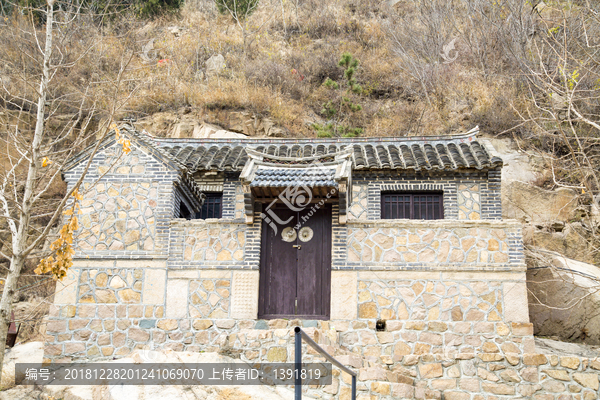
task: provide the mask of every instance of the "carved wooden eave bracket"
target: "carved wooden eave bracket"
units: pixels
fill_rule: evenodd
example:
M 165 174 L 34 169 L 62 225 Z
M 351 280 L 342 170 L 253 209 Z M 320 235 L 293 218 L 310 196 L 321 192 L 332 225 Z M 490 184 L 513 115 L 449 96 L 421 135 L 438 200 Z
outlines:
M 178 180 L 174 182 L 175 187 L 178 189 L 181 196 L 181 199 L 189 210 L 195 213 L 200 211 L 204 203 L 206 196 L 200 189 L 189 172 L 185 171 L 181 171 L 180 175 Z
M 268 202 L 278 200 L 291 202 L 298 193 L 303 193 L 313 199 L 325 199 L 335 198 L 339 203 L 339 223 L 344 224 L 347 219 L 346 214 L 351 197 L 352 181 L 352 147 L 348 146 L 337 152 L 324 155 L 317 155 L 309 157 L 280 157 L 261 152 L 251 148 L 246 148 L 248 159 L 240 175 L 244 195 L 246 223 L 253 224 L 254 206 L 255 201 Z

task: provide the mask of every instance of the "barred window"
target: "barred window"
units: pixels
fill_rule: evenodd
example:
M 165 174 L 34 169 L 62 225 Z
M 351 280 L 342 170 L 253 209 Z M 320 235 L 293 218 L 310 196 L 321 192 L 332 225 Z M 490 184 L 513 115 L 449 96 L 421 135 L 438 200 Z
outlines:
M 415 193 L 403 192 L 405 193 L 382 193 L 381 198 L 381 219 L 420 219 L 425 220 L 444 219 L 443 202 L 443 193 L 439 192 Z
M 223 193 L 205 193 L 206 198 L 202 207 L 200 211 L 196 215 L 196 219 L 218 218 L 222 218 L 222 201 Z

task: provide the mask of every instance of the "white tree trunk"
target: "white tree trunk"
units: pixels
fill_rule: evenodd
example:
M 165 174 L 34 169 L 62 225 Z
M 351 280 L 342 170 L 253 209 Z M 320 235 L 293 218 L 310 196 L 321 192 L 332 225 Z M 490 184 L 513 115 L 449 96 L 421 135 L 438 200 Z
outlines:
M 2 371 L 4 352 L 13 300 L 17 287 L 18 280 L 26 257 L 27 242 L 35 187 L 40 160 L 40 149 L 44 133 L 45 111 L 48 84 L 50 75 L 50 61 L 52 50 L 53 18 L 53 7 L 54 0 L 48 0 L 46 27 L 46 38 L 43 59 L 42 76 L 40 81 L 37 106 L 36 124 L 33 139 L 28 153 L 29 165 L 21 208 L 19 215 L 14 217 L 19 221 L 17 232 L 12 232 L 12 255 L 9 272 L 6 278 L 4 289 L 0 303 L 0 345 L 2 349 L 0 353 L 0 377 Z

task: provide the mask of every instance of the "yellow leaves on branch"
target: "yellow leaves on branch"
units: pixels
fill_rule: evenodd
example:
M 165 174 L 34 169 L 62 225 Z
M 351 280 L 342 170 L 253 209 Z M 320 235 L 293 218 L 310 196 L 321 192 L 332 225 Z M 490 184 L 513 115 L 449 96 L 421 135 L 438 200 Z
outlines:
M 76 188 L 72 195 L 74 198 L 73 206 L 64 211 L 64 215 L 70 217 L 62 227 L 59 233 L 59 237 L 51 244 L 52 255 L 41 260 L 34 272 L 39 275 L 40 274 L 51 273 L 55 280 L 60 280 L 66 276 L 67 271 L 73 264 L 72 260 L 75 252 L 72 246 L 74 241 L 73 234 L 79 228 L 77 214 L 80 214 L 79 205 L 79 201 L 84 200 L 82 195 Z M 114 123 L 112 127 L 115 131 L 115 134 L 118 144 L 122 145 L 123 151 L 126 155 L 131 152 L 131 145 L 130 141 L 121 135 L 118 127 Z M 45 156 L 42 161 L 42 167 L 46 167 L 51 161 Z
M 84 198 L 77 189 L 73 193 L 74 201 L 72 207 L 64 211 L 64 214 L 69 217 L 67 221 L 62 227 L 59 233 L 59 237 L 51 244 L 51 249 L 54 254 L 41 260 L 34 272 L 39 275 L 40 274 L 51 273 L 55 280 L 61 280 L 66 274 L 68 270 L 73 264 L 72 259 L 75 252 L 72 246 L 74 238 L 73 239 L 74 232 L 79 228 L 77 214 L 80 213 L 79 206 L 79 202 Z
M 116 125 L 117 124 L 113 124 L 113 126 L 112 126 L 115 131 L 115 135 L 117 140 L 117 143 L 122 145 L 123 146 L 123 150 L 125 154 L 129 154 L 131 151 L 131 145 L 130 140 L 126 139 L 125 137 L 121 137 L 121 135 L 119 129 Z

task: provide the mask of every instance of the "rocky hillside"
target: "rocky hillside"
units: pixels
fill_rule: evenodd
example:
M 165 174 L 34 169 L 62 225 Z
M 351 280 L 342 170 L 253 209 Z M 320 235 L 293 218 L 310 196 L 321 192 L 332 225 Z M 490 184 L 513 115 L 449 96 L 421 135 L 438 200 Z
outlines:
M 596 205 L 582 203 L 580 194 L 575 190 L 562 187 L 552 190 L 541 188 L 538 184 L 545 171 L 544 153 L 515 151 L 514 142 L 505 139 L 493 141 L 505 160 L 502 179 L 502 197 L 504 218 L 517 218 L 523 223 L 523 233 L 526 250 L 528 269 L 527 277 L 528 281 L 530 321 L 534 323 L 535 334 L 560 340 L 580 342 L 600 345 L 600 255 L 598 248 L 597 228 L 600 223 L 600 214 Z

